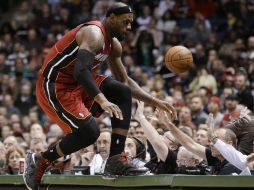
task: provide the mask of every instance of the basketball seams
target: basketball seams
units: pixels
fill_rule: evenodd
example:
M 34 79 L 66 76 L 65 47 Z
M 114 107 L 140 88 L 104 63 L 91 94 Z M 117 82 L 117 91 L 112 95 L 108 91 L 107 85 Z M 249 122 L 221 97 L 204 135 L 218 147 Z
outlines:
M 165 56 L 165 63 L 169 70 L 176 73 L 181 73 L 189 69 L 193 64 L 193 58 L 191 53 L 188 49 L 183 46 L 174 46 L 172 50 L 171 47 L 167 52 Z M 177 54 L 181 54 L 181 56 L 176 56 Z

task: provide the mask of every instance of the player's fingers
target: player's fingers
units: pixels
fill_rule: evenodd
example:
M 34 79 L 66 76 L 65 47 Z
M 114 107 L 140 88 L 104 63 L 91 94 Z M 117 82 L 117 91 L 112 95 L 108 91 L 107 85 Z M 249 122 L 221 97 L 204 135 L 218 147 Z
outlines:
M 108 107 L 106 109 L 105 107 L 105 111 L 111 116 L 109 117 L 113 117 L 113 115 L 112 110 Z
M 121 119 L 122 117 L 122 113 L 120 109 L 117 105 L 113 104 L 111 108 L 113 113 L 117 119 Z
M 123 120 L 123 117 L 122 112 L 118 106 L 116 106 L 116 110 L 118 114 L 119 117 L 117 117 L 121 120 Z

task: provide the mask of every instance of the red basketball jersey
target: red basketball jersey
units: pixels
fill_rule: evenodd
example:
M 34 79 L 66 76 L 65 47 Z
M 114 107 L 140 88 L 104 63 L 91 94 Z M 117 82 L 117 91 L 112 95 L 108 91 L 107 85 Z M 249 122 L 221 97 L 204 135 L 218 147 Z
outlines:
M 70 88 L 73 87 L 74 89 L 77 85 L 77 81 L 74 80 L 73 73 L 74 65 L 76 61 L 77 54 L 79 47 L 75 39 L 76 34 L 80 28 L 86 25 L 94 25 L 98 26 L 101 30 L 103 34 L 104 38 L 104 45 L 102 49 L 96 53 L 95 58 L 94 64 L 92 70 L 94 75 L 96 69 L 102 62 L 106 60 L 111 51 L 111 41 L 107 35 L 104 27 L 101 22 L 97 21 L 92 21 L 87 23 L 82 24 L 73 29 L 63 36 L 50 50 L 39 72 L 39 76 L 43 76 L 46 81 L 55 82 L 59 88 L 59 84 L 66 85 Z

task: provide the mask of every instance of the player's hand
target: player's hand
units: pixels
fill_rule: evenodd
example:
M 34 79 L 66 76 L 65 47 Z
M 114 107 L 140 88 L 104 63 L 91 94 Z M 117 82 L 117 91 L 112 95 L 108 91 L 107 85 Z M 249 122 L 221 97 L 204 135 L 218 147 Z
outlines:
M 134 116 L 134 118 L 138 121 L 139 121 L 143 118 L 145 117 L 143 111 L 144 113 L 144 102 L 140 101 L 137 100 L 137 106 L 138 104 L 136 112 Z
M 157 116 L 159 122 L 165 126 L 168 127 L 175 127 L 175 126 L 169 117 L 168 113 L 165 111 L 161 109 L 156 109 L 156 112 L 155 112 Z
M 123 120 L 123 117 L 122 112 L 119 107 L 115 104 L 112 103 L 108 101 L 104 101 L 104 102 L 100 104 L 101 108 L 108 113 L 109 113 L 110 117 L 116 116 L 115 117 L 118 119 Z
M 177 111 L 175 109 L 169 102 L 161 100 L 157 100 L 157 102 L 156 107 L 166 112 L 168 115 L 169 116 L 168 119 L 173 120 L 177 120 Z

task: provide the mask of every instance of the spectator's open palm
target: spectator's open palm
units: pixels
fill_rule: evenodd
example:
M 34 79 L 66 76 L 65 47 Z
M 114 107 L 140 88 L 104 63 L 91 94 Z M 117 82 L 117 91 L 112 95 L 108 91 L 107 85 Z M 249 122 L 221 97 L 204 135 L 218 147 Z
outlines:
M 210 113 L 207 121 L 208 129 L 208 130 L 212 137 L 216 136 L 215 135 L 215 133 L 214 120 L 213 115 L 214 114 Z
M 143 118 L 145 117 L 143 111 L 144 113 L 144 102 L 140 101 L 137 100 L 137 106 L 138 104 L 136 112 L 134 116 L 134 118 L 138 121 L 139 121 Z

